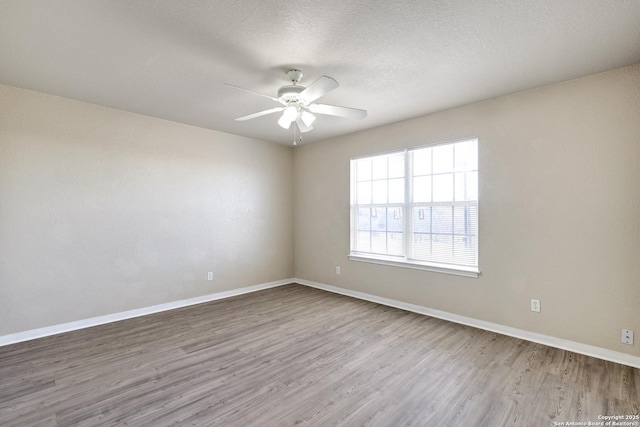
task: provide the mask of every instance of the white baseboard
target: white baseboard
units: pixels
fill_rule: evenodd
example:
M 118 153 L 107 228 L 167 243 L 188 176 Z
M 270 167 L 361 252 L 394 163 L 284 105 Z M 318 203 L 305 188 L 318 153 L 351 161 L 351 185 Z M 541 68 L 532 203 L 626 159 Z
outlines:
M 118 321 L 188 306 L 231 297 L 289 284 L 294 283 L 294 279 L 286 279 L 277 281 L 260 284 L 207 295 L 127 311 L 80 320 L 26 331 L 0 336 L 0 347 L 12 344 L 44 337 Z
M 529 341 L 638 368 L 640 368 L 640 357 L 580 343 L 553 337 L 459 315 L 382 297 L 298 278 L 292 278 L 250 286 L 188 299 L 81 320 L 0 336 L 0 347 L 12 344 L 90 327 L 160 312 L 249 293 L 293 283 L 299 284 L 311 287 L 421 314 Z
M 364 300 L 417 313 L 489 331 L 553 347 L 633 367 L 640 368 L 640 357 L 580 343 L 553 337 L 476 319 L 395 300 L 325 284 L 302 279 L 296 278 L 292 282 Z

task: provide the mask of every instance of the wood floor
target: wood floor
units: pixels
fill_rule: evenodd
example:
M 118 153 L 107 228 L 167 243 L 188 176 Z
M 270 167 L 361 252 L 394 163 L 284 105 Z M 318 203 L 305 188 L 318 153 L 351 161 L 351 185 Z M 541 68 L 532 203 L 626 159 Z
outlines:
M 638 415 L 640 408 L 640 370 L 625 366 L 298 285 L 286 286 L 0 348 L 0 426 L 167 426 L 171 425 L 238 426 L 361 426 L 552 426 L 571 421 L 599 422 L 598 415 Z

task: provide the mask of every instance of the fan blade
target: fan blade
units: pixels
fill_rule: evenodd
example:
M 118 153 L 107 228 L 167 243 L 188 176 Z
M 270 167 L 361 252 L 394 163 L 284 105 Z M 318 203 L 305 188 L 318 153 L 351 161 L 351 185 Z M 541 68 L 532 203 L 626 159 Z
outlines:
M 299 115 L 296 119 L 296 123 L 301 132 L 304 133 L 308 132 L 312 130 L 313 130 L 313 126 L 309 125 L 308 127 L 301 118 Z
M 241 90 L 267 98 L 277 102 L 279 102 L 279 100 L 278 99 L 268 95 L 258 92 L 248 89 L 238 86 L 226 83 L 224 83 L 225 85 Z
M 366 110 L 345 107 L 323 104 L 309 104 L 309 110 L 314 113 L 329 115 L 347 118 L 359 119 L 363 119 L 368 115 Z
M 309 103 L 314 101 L 329 92 L 335 89 L 339 86 L 338 82 L 332 78 L 327 76 L 322 76 L 318 79 L 299 94 L 300 98 Z
M 262 111 L 245 116 L 234 119 L 237 121 L 243 121 L 259 117 L 277 112 L 284 110 L 284 107 L 278 107 Z

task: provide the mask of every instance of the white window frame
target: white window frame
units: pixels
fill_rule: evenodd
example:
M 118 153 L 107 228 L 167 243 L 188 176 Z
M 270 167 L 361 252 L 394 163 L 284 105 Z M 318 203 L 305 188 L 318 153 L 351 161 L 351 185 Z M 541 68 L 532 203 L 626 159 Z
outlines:
M 416 269 L 475 278 L 479 277 L 478 249 L 476 245 L 476 266 L 468 266 L 431 262 L 421 261 L 408 258 L 410 250 L 412 231 L 411 209 L 420 205 L 429 206 L 434 206 L 434 202 L 424 203 L 413 203 L 411 199 L 413 179 L 413 175 L 410 152 L 424 148 L 431 148 L 441 145 L 450 145 L 467 141 L 474 140 L 479 143 L 478 138 L 473 137 L 460 140 L 432 144 L 409 148 L 402 150 L 373 154 L 351 158 L 350 181 L 350 237 L 351 238 L 349 260 L 405 268 Z M 357 239 L 358 219 L 358 205 L 355 199 L 356 195 L 355 160 L 385 155 L 390 155 L 403 153 L 405 164 L 404 174 L 405 186 L 404 203 L 391 203 L 376 205 L 372 203 L 366 206 L 375 207 L 402 207 L 403 217 L 404 254 L 400 256 L 394 256 L 354 251 L 355 244 L 353 239 Z M 444 202 L 445 206 L 474 206 L 479 210 L 479 194 L 477 200 L 469 202 Z M 475 235 L 479 236 L 479 229 Z

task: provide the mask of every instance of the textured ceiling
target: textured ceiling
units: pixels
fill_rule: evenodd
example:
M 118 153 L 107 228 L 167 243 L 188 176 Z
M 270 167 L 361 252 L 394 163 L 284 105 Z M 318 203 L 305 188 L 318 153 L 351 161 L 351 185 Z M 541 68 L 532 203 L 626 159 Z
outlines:
M 225 86 L 225 82 L 275 96 L 278 87 L 287 84 L 284 72 L 292 66 L 304 70 L 302 85 L 308 85 L 323 74 L 333 77 L 342 85 L 317 102 L 367 109 L 370 115 L 361 121 L 319 115 L 313 131 L 304 135 L 305 143 L 366 129 L 489 98 L 558 82 L 640 62 L 640 0 L 461 0 L 379 1 L 347 0 L 301 1 L 131 0 L 0 0 L 0 79 L 2 83 L 189 124 L 285 144 L 291 144 L 293 133 L 277 126 L 278 114 L 238 123 L 234 118 L 276 106 L 273 101 Z

